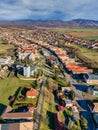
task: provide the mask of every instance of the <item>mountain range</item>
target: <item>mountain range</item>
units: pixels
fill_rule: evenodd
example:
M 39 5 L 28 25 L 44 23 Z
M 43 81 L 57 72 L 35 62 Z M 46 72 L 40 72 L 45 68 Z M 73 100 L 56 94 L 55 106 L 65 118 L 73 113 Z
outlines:
M 35 21 L 33 20 L 26 20 L 12 21 L 1 21 L 0 24 L 1 27 L 8 27 L 13 26 L 20 27 L 24 27 L 24 26 L 28 28 L 35 27 L 35 26 L 42 27 L 65 27 L 63 26 L 72 27 L 86 27 L 84 28 L 93 27 L 98 28 L 98 21 L 93 20 L 81 19 L 76 19 L 68 21 L 54 20 L 48 20 L 44 21 L 40 20 Z

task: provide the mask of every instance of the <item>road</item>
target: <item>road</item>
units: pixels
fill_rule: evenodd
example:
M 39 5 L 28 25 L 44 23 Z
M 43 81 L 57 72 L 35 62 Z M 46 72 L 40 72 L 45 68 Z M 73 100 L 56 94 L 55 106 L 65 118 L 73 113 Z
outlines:
M 42 81 L 42 83 L 40 93 L 39 99 L 36 111 L 36 119 L 34 123 L 34 130 L 39 130 L 40 117 L 42 117 L 40 115 L 43 103 L 44 89 L 44 84 L 45 86 L 46 79 Z
M 86 101 L 83 96 L 82 93 L 81 89 L 77 89 L 76 85 L 77 86 L 81 88 L 82 87 L 84 86 L 82 85 L 77 83 L 77 81 L 73 79 L 70 75 L 66 74 L 67 80 L 71 82 L 72 86 L 73 89 L 76 95 L 76 98 L 77 102 L 81 108 L 83 110 L 80 112 L 81 116 L 82 114 L 84 118 L 85 116 L 85 118 L 88 122 L 88 129 L 86 130 L 95 130 L 95 126 L 92 119 L 91 114 L 91 112 L 86 102 Z

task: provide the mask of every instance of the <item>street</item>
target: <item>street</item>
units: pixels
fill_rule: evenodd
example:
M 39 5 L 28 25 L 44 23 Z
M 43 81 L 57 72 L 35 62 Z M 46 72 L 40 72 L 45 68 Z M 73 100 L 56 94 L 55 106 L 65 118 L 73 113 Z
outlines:
M 44 89 L 44 87 L 46 79 L 42 81 L 40 93 L 39 99 L 36 111 L 36 118 L 34 122 L 34 130 L 38 130 L 39 128 L 40 119 L 40 115 L 43 103 Z
M 84 98 L 82 94 L 82 91 L 81 90 L 83 88 L 80 87 L 83 87 L 83 85 L 77 83 L 77 81 L 73 79 L 70 75 L 66 74 L 67 80 L 71 82 L 72 87 L 76 95 L 76 100 L 79 106 L 81 107 L 82 111 L 81 110 L 80 115 L 84 115 L 82 116 L 85 117 L 85 118 L 88 122 L 88 129 L 86 130 L 95 130 L 95 127 L 91 116 L 91 112 L 87 104 L 85 99 Z M 82 88 L 79 90 L 78 88 L 77 90 L 77 86 L 80 88 Z

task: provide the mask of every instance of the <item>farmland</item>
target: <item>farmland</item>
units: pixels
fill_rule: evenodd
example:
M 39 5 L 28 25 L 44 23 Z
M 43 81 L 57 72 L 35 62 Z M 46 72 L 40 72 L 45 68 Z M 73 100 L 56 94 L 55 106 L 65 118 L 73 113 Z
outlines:
M 73 28 L 75 27 L 71 28 L 66 27 L 64 28 L 59 28 L 51 29 L 52 31 L 61 32 L 66 32 L 66 33 L 71 35 L 75 37 L 78 37 L 86 39 L 97 39 L 98 41 L 98 29 L 96 28 Z

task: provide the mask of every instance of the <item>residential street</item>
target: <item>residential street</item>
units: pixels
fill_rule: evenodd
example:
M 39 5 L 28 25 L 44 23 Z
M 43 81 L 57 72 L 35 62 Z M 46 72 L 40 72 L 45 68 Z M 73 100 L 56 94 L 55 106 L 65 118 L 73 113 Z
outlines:
M 87 119 L 88 123 L 88 129 L 86 130 L 95 130 L 95 127 L 93 122 L 92 119 L 90 110 L 87 104 L 85 99 L 84 98 L 82 94 L 82 91 L 78 89 L 76 89 L 77 84 L 79 88 L 80 86 L 80 88 L 84 86 L 79 84 L 70 76 L 71 75 L 66 74 L 67 80 L 71 82 L 73 89 L 74 90 L 76 94 L 76 98 L 77 102 L 81 108 L 82 110 L 80 113 L 80 115 L 82 115 Z
M 40 115 L 42 107 L 43 101 L 44 92 L 44 88 L 45 82 L 47 80 L 43 80 L 42 83 L 40 93 L 39 100 L 36 111 L 36 120 L 34 122 L 34 130 L 38 130 L 39 129 Z

